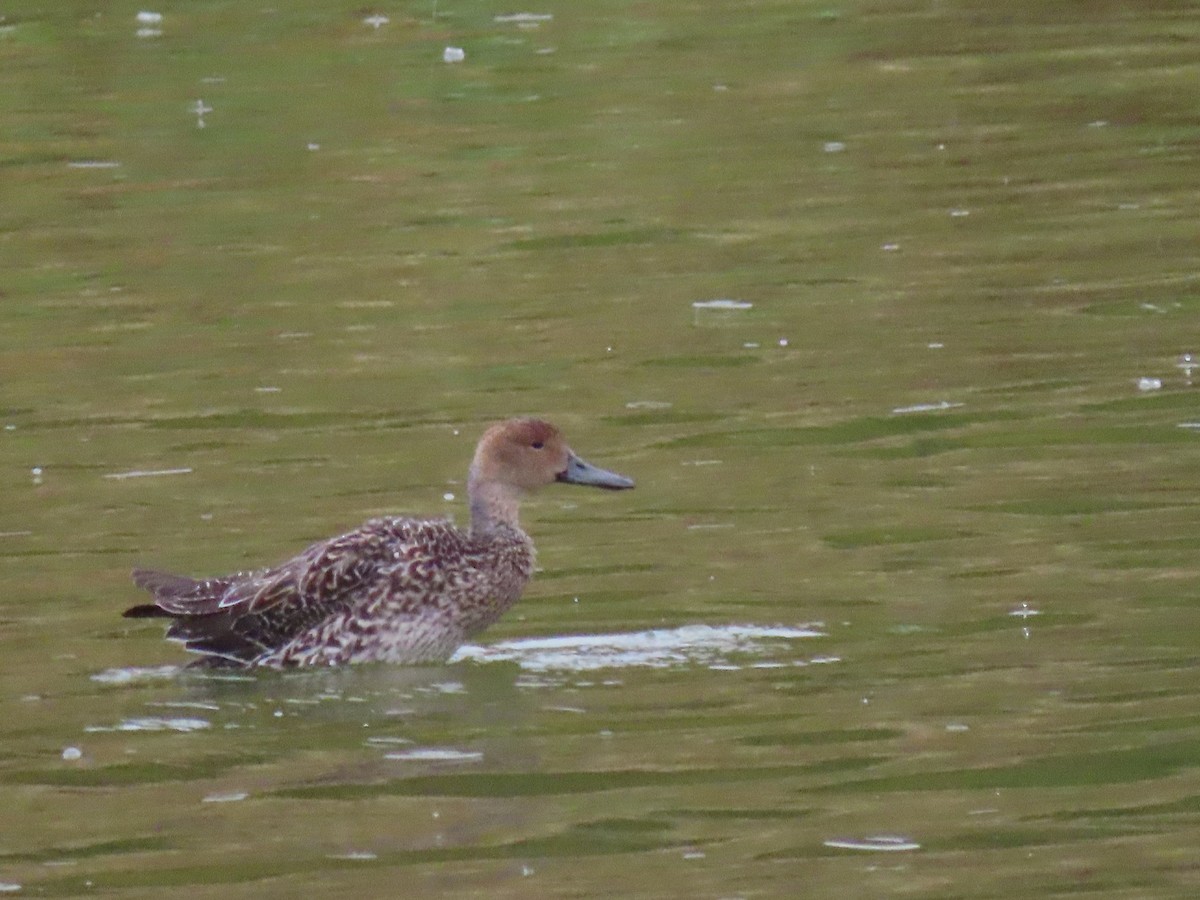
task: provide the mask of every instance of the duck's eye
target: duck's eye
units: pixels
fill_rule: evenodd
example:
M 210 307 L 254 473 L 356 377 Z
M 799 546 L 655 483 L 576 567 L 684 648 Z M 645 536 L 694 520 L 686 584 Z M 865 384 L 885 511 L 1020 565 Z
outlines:
M 540 450 L 544 448 L 544 441 L 536 441 L 531 444 L 532 448 L 536 450 Z

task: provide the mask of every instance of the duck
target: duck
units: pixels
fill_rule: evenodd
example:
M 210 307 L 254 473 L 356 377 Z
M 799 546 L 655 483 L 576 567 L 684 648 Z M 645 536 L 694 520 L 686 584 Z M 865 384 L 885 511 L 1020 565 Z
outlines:
M 489 426 L 479 440 L 468 473 L 469 527 L 462 531 L 448 520 L 391 516 L 372 518 L 353 531 L 315 543 L 280 565 L 203 580 L 140 567 L 131 573 L 134 584 L 152 595 L 153 602 L 133 606 L 122 613 L 126 617 L 171 619 L 166 635 L 199 656 L 192 667 L 276 668 L 331 666 L 362 663 L 434 664 L 446 661 L 458 647 L 494 623 L 519 600 L 535 569 L 535 546 L 518 522 L 521 499 L 556 482 L 618 491 L 635 487 L 633 479 L 588 463 L 572 451 L 559 428 L 539 418 L 512 418 Z

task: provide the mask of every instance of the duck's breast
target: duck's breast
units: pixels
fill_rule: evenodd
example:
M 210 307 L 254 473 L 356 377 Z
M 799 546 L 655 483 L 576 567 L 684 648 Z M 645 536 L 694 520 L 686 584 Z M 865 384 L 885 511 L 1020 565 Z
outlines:
M 402 553 L 390 575 L 386 596 L 381 599 L 387 608 L 387 617 L 416 615 L 445 621 L 469 636 L 494 622 L 519 598 L 533 571 L 534 555 L 532 543 L 524 533 L 514 528 L 500 528 L 482 538 L 465 534 L 446 522 L 414 522 Z

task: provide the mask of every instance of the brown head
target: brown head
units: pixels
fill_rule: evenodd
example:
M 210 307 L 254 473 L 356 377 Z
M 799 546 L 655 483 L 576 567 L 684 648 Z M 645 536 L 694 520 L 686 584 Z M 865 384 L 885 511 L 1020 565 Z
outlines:
M 516 418 L 493 424 L 483 435 L 477 447 L 470 471 L 468 490 L 471 500 L 473 530 L 486 529 L 499 521 L 516 525 L 517 504 L 525 494 L 552 483 L 559 482 L 593 486 L 612 490 L 632 488 L 635 484 L 631 479 L 589 464 L 574 454 L 557 428 L 547 422 L 532 418 Z

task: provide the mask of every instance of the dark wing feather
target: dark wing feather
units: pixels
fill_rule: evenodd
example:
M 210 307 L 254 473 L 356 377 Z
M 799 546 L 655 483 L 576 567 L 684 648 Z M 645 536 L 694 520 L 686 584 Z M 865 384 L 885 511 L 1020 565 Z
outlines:
M 369 521 L 355 531 L 313 545 L 294 558 L 275 568 L 202 581 L 150 570 L 135 570 L 134 582 L 154 594 L 155 604 L 131 607 L 124 615 L 131 617 L 167 616 L 174 619 L 166 636 L 184 642 L 188 650 L 216 657 L 233 665 L 248 664 L 257 657 L 283 645 L 336 613 L 348 608 L 405 553 L 409 530 L 404 520 L 378 519 Z

